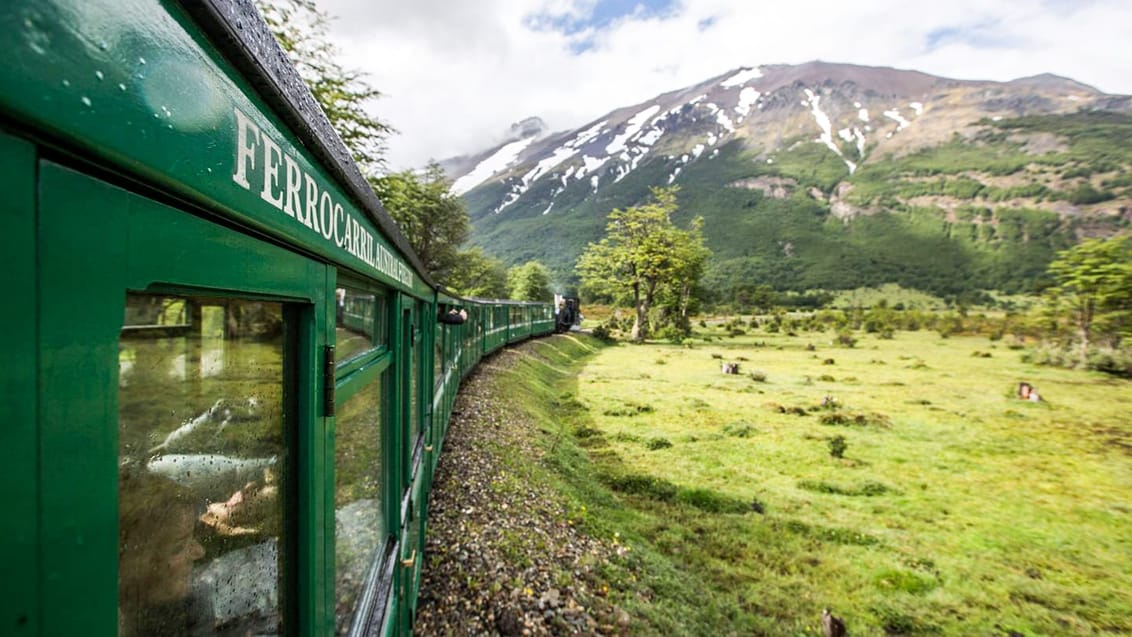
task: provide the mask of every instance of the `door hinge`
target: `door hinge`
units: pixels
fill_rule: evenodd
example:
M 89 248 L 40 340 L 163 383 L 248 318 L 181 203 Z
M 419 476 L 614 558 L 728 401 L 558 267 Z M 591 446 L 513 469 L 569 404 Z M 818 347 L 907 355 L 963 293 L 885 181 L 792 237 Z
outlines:
M 324 416 L 331 417 L 335 415 L 335 346 L 324 346 L 324 371 L 323 375 L 324 393 Z

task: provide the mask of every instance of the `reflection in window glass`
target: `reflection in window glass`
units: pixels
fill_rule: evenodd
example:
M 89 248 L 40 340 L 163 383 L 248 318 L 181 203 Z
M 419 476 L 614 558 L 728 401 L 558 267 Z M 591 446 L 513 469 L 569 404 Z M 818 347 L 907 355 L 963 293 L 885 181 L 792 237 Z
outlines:
M 439 383 L 443 379 L 444 359 L 444 348 L 445 342 L 448 338 L 449 328 L 442 324 L 438 324 L 434 337 L 434 372 L 433 377 L 435 382 Z
M 384 326 L 379 315 L 380 301 L 375 294 L 344 287 L 336 289 L 336 352 L 338 361 L 344 361 L 355 355 L 373 348 L 383 343 Z
M 382 433 L 383 414 L 382 385 L 380 376 L 377 381 L 366 386 L 339 408 L 336 420 L 335 455 L 336 483 L 335 500 L 336 628 L 339 635 L 348 632 L 357 601 L 367 573 L 386 537 L 386 532 L 382 510 L 383 476 Z
M 287 448 L 284 442 L 283 405 L 283 314 L 281 304 L 217 298 L 129 294 L 119 344 L 119 632 L 123 635 L 276 634 L 282 632 L 280 546 L 283 542 L 283 504 L 280 490 L 285 481 Z

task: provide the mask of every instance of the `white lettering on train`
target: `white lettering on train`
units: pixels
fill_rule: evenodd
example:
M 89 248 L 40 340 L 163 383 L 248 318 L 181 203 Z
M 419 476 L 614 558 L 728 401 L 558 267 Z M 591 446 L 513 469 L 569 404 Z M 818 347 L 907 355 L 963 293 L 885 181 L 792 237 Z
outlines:
M 235 166 L 232 175 L 233 182 L 250 192 L 254 189 L 249 178 L 262 177 L 259 197 L 323 240 L 349 253 L 369 266 L 407 286 L 413 285 L 413 273 L 398 257 L 377 241 L 368 228 L 336 199 L 329 189 L 321 188 L 315 177 L 304 170 L 297 158 L 263 131 L 239 108 L 234 108 L 236 131 Z M 263 158 L 257 171 L 257 155 Z M 281 181 L 280 168 L 284 171 Z

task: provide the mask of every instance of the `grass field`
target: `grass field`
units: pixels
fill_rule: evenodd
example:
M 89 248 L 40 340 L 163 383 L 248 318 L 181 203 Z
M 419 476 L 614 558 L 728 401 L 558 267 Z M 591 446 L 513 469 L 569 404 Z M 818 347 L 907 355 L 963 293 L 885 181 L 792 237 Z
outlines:
M 834 346 L 832 334 L 760 334 L 694 340 L 694 346 L 617 344 L 595 354 L 557 400 L 558 425 L 574 435 L 552 442 L 546 461 L 559 475 L 576 511 L 571 520 L 626 546 L 623 559 L 608 566 L 611 595 L 633 615 L 636 634 L 699 635 L 750 634 L 793 635 L 820 634 L 820 611 L 827 606 L 845 619 L 851 634 L 1044 635 L 1132 634 L 1132 383 L 1085 372 L 1022 364 L 1019 352 L 981 338 L 942 338 L 934 332 L 898 332 L 892 340 L 863 335 L 854 348 Z M 1018 381 L 1034 383 L 1046 402 L 1030 404 L 1013 397 Z M 739 362 L 740 374 L 722 375 L 722 362 Z M 835 437 L 843 443 L 840 457 L 834 457 Z

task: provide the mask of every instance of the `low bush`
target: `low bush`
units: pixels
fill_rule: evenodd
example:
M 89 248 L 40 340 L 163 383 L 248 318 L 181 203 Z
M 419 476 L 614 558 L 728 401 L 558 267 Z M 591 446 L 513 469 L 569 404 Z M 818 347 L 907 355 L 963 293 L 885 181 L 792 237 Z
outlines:
M 615 341 L 608 326 L 604 324 L 599 324 L 592 329 L 592 335 L 596 338 L 607 343 L 611 343 Z
M 752 510 L 758 510 L 752 504 L 740 499 L 717 493 L 708 489 L 698 488 L 689 488 L 687 489 L 679 489 L 676 496 L 676 501 L 710 513 L 745 513 Z
M 723 427 L 723 432 L 730 436 L 741 438 L 747 438 L 756 433 L 755 428 L 750 424 L 743 422 L 736 422 L 728 424 Z
M 620 406 L 607 409 L 603 411 L 603 415 L 619 417 L 629 417 L 636 416 L 643 413 L 650 413 L 654 411 L 653 406 L 646 404 L 641 404 L 630 402 L 625 402 Z
M 843 458 L 844 454 L 847 449 L 848 445 L 843 436 L 838 435 L 831 439 L 830 438 L 829 445 L 830 455 L 835 458 Z

